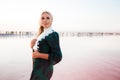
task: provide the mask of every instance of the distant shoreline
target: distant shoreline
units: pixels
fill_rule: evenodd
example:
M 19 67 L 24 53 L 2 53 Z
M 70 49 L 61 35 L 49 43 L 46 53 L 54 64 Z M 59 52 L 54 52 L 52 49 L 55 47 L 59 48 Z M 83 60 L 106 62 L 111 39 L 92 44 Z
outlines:
M 95 36 L 120 36 L 120 33 L 118 32 L 76 32 L 72 31 L 74 32 L 70 31 L 72 32 L 68 31 L 69 32 L 66 31 L 64 32 L 58 32 L 61 38 L 62 37 L 81 37 L 86 36 L 90 37 Z M 31 37 L 35 35 L 36 35 L 37 32 L 25 31 L 0 31 L 0 37 L 22 37 L 26 36 L 27 37 Z

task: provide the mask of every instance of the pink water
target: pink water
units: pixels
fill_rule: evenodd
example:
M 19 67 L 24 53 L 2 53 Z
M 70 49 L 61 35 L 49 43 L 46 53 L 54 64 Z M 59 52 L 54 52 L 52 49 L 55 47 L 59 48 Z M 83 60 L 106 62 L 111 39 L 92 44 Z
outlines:
M 54 66 L 54 72 L 51 80 L 120 80 L 120 37 L 118 36 L 105 36 L 107 37 L 101 36 L 103 37 L 82 37 L 76 38 L 78 37 L 70 38 L 60 38 L 61 47 L 63 55 L 63 57 L 62 61 L 58 64 Z M 32 70 L 32 66 L 31 51 L 30 46 L 30 38 L 10 38 L 6 39 L 0 39 L 0 80 L 29 80 L 30 75 Z

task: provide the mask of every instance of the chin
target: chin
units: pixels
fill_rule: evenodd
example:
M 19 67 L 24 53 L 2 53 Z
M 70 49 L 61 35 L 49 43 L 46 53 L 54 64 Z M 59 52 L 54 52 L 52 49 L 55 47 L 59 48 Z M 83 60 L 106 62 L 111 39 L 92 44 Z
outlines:
M 49 28 L 49 26 L 44 26 L 44 28 Z

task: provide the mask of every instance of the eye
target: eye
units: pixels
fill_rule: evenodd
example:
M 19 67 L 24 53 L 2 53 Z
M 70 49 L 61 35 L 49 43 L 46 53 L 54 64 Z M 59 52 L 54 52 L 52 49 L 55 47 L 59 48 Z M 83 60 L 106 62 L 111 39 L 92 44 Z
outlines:
M 47 19 L 50 19 L 48 16 Z
M 46 18 L 43 17 L 40 19 L 44 20 Z

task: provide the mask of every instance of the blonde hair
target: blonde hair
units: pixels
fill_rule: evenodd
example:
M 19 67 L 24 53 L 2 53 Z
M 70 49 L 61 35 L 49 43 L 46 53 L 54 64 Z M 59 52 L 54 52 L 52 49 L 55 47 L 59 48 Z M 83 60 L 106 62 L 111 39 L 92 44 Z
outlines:
M 41 24 L 38 31 L 37 38 L 44 30 L 44 28 Z M 51 17 L 53 21 L 53 17 L 52 14 L 48 11 L 43 11 L 41 15 L 44 15 L 42 14 L 46 13 L 51 16 Z

